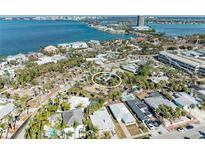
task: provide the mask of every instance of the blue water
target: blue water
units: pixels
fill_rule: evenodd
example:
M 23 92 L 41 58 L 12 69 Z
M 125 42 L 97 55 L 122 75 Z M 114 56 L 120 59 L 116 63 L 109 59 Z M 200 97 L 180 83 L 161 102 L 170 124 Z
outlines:
M 196 25 L 190 24 L 149 24 L 149 26 L 150 26 L 156 30 L 158 32 L 164 32 L 166 35 L 171 36 L 190 35 L 197 34 L 201 33 L 199 34 L 205 34 L 205 24 L 200 24 Z
M 89 27 L 85 24 L 79 22 L 69 21 L 26 21 L 15 20 L 11 21 L 0 21 L 0 55 L 4 55 L 4 56 L 17 54 L 18 53 L 25 53 L 37 51 L 40 47 L 50 45 L 56 45 L 60 43 L 79 41 L 99 40 L 101 41 L 106 40 L 119 39 L 123 39 L 130 38 L 132 35 L 122 35 L 105 33 Z

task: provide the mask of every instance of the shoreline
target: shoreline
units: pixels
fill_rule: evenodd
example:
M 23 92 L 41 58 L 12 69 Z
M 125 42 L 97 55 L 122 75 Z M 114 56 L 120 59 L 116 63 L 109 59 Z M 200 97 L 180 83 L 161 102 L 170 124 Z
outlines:
M 127 36 L 132 35 L 128 38 L 115 38 L 100 40 L 97 41 L 102 42 L 106 42 L 120 39 L 124 40 L 129 39 L 133 37 L 146 37 L 146 33 L 141 32 L 143 33 L 138 32 L 134 33 L 126 33 L 125 30 L 115 30 L 111 27 L 112 28 L 108 28 L 108 26 L 104 26 L 100 24 L 94 25 L 95 24 L 90 24 L 87 22 L 71 20 L 28 20 L 31 21 L 56 21 L 71 22 L 84 24 L 85 26 L 99 31 L 102 32 L 113 35 L 123 35 Z M 0 52 L 0 60 L 4 58 L 6 58 L 10 56 L 15 56 L 19 54 L 27 55 L 32 54 L 39 53 L 40 48 L 41 50 L 41 46 L 39 46 L 38 49 L 37 49 L 33 51 L 25 51 L 17 52 L 13 54 L 2 54 L 2 56 Z M 157 29 L 150 26 L 153 29 L 155 29 L 156 33 L 165 33 L 166 36 L 171 38 L 178 37 L 182 37 L 198 35 L 204 35 L 205 33 L 205 32 L 203 33 L 186 34 L 174 35 L 175 36 L 170 35 L 165 32 L 161 32 L 156 30 Z M 47 45 L 43 46 L 42 47 L 44 48 L 51 45 L 53 46 L 57 46 L 59 44 L 66 43 L 81 42 L 79 41 L 86 42 L 86 43 L 92 40 L 98 40 L 96 39 L 92 39 L 88 40 L 85 41 L 83 40 L 73 41 L 68 41 L 57 43 Z M 186 24 L 176 24 L 179 25 L 188 25 Z M 14 21 L 20 21 L 18 20 L 11 20 Z M 159 23 L 154 23 L 159 25 L 160 25 Z M 168 25 L 173 25 L 171 24 L 167 24 Z M 166 25 L 164 24 L 160 24 L 162 25 Z M 197 24 L 192 24 L 195 25 Z M 2 21 L 4 21 L 3 19 Z M 24 21 L 23 19 L 22 21 Z M 152 22 L 151 24 L 153 24 Z M 203 23 L 202 25 L 204 25 Z M 143 35 L 140 35 L 141 34 Z
M 69 41 L 69 40 L 56 43 L 47 44 L 47 45 L 38 46 L 37 49 L 32 50 L 34 51 L 25 50 L 17 52 L 13 54 L 1 54 L 1 51 L 0 53 L 0 57 L 7 58 L 9 56 L 14 56 L 20 54 L 27 55 L 32 54 L 39 53 L 39 51 L 41 48 L 42 47 L 44 48 L 51 45 L 53 46 L 57 46 L 59 44 L 67 43 L 82 42 L 86 42 L 86 43 L 92 40 L 98 40 L 100 42 L 105 42 L 114 40 L 123 39 L 123 40 L 125 39 L 129 39 L 136 36 L 133 35 L 135 34 L 120 34 L 111 33 L 104 31 L 102 31 L 93 27 L 91 27 L 85 22 L 81 21 L 69 20 L 28 20 L 29 21 L 27 22 L 36 21 L 36 22 L 41 21 L 39 22 L 43 21 L 47 22 L 48 21 L 59 22 L 57 21 L 63 22 L 61 21 L 66 22 L 70 22 L 82 24 L 91 29 L 111 35 L 120 35 L 119 36 L 118 39 L 117 36 L 116 37 L 116 38 L 110 38 L 108 37 L 104 39 L 94 39 L 96 38 L 84 40 L 83 38 L 81 41 L 81 39 L 74 41 Z M 22 21 L 20 20 L 10 20 L 13 21 Z M 21 20 L 23 21 L 27 21 L 27 20 Z M 120 36 L 121 35 L 124 35 L 124 39 L 123 36 Z M 6 20 L 1 20 L 4 21 L 8 21 Z M 127 36 L 130 38 L 126 38 Z M 130 37 L 129 36 L 130 35 Z

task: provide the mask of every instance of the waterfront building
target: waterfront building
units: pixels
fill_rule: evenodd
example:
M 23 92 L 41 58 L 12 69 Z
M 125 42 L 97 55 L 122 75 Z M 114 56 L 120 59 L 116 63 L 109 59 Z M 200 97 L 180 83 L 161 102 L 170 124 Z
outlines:
M 87 43 L 92 46 L 96 46 L 100 45 L 100 41 L 96 40 L 91 40 Z
M 41 65 L 54 62 L 54 63 L 58 63 L 56 62 L 64 59 L 66 59 L 66 57 L 64 56 L 59 55 L 55 55 L 51 57 L 47 56 L 44 56 L 37 59 L 39 60 L 35 62 L 39 65 Z
M 22 54 L 18 54 L 16 55 L 8 56 L 6 59 L 7 62 L 15 61 L 19 63 L 21 63 L 29 59 L 25 56 L 27 55 Z
M 144 27 L 144 16 L 137 16 L 137 26 L 140 27 Z
M 58 48 L 52 45 L 50 45 L 46 47 L 43 49 L 43 52 L 51 54 L 57 53 L 59 50 Z
M 86 42 L 74 42 L 70 43 L 66 43 L 58 44 L 58 47 L 62 47 L 68 49 L 72 48 L 75 49 L 84 48 L 88 48 L 88 46 Z

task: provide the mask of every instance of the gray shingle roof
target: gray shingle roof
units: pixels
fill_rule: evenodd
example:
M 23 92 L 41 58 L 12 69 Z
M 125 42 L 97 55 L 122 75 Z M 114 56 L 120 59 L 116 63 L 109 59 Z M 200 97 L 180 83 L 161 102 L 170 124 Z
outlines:
M 79 123 L 80 124 L 82 124 L 83 120 L 83 113 L 82 109 L 73 109 L 75 110 L 68 111 L 64 111 L 63 114 L 63 121 L 66 123 L 70 126 L 72 126 L 74 122 L 75 121 Z

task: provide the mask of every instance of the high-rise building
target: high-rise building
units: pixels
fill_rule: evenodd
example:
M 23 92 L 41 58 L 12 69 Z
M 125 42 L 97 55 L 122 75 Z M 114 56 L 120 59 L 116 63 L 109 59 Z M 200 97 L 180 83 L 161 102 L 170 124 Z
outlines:
M 145 27 L 144 26 L 144 16 L 137 16 L 137 26 Z

